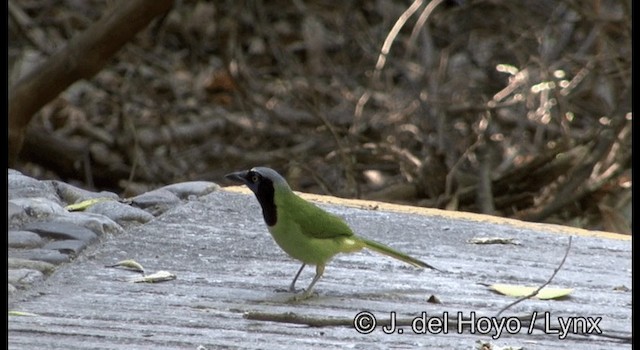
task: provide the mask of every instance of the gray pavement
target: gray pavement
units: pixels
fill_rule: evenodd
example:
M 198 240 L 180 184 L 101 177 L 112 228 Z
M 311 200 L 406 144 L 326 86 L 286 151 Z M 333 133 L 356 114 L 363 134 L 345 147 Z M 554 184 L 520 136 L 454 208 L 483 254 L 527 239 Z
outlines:
M 495 327 L 482 334 L 484 323 L 478 318 L 493 315 L 515 299 L 489 291 L 485 284 L 501 283 L 540 285 L 549 278 L 565 254 L 568 238 L 553 226 L 501 224 L 441 215 L 424 215 L 323 204 L 324 208 L 345 218 L 358 234 L 383 242 L 446 271 L 419 270 L 370 251 L 340 256 L 328 265 L 322 280 L 315 286 L 319 296 L 296 304 L 288 301 L 292 294 L 278 290 L 286 289 L 300 264 L 287 257 L 274 243 L 263 224 L 258 204 L 252 195 L 222 190 L 176 202 L 146 223 L 128 226 L 121 231 L 105 234 L 32 285 L 9 294 L 9 310 L 34 315 L 8 317 L 8 349 L 200 349 L 241 348 L 264 349 L 287 348 L 367 349 L 374 348 L 478 348 L 481 343 L 527 349 L 610 349 L 631 348 L 630 344 L 606 336 L 631 337 L 631 240 L 591 237 L 578 229 L 567 259 L 550 286 L 574 289 L 570 296 L 560 300 L 525 300 L 501 314 L 515 328 L 517 321 L 506 317 L 548 313 L 550 332 L 558 328 L 558 321 L 574 321 L 576 329 L 596 325 L 604 334 L 585 336 L 569 333 L 566 338 L 536 330 L 529 334 L 526 326 L 516 334 L 503 333 L 494 339 Z M 148 273 L 164 270 L 177 275 L 175 280 L 156 283 L 131 283 L 126 280 L 141 274 L 105 266 L 130 258 L 143 265 Z M 451 322 L 447 334 L 418 334 L 404 322 L 420 316 L 423 311 L 432 316 L 447 314 Z M 356 314 L 366 327 L 366 315 L 374 315 L 380 324 L 387 323 L 393 313 L 401 324 L 393 334 L 386 334 L 381 326 L 363 335 L 352 326 Z M 464 316 L 476 315 L 476 333 L 458 332 L 454 324 L 459 312 Z M 476 237 L 512 238 L 518 244 L 482 245 L 467 242 Z M 305 287 L 313 276 L 313 268 L 306 268 L 297 285 Z M 331 323 L 335 326 L 314 327 L 304 324 Z M 433 295 L 440 303 L 428 301 Z

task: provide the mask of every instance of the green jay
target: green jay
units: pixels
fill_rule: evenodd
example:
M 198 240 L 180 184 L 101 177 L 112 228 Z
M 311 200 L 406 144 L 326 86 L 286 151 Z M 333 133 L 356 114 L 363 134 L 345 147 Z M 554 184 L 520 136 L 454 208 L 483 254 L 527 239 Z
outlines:
M 316 271 L 315 276 L 300 299 L 305 299 L 311 296 L 314 286 L 323 275 L 326 265 L 337 253 L 352 253 L 366 248 L 402 261 L 416 267 L 439 270 L 424 262 L 397 251 L 385 245 L 362 237 L 356 236 L 344 220 L 303 199 L 294 193 L 284 178 L 271 168 L 263 167 L 255 167 L 249 170 L 236 172 L 225 175 L 227 179 L 245 184 L 255 195 L 262 209 L 263 217 L 269 231 L 278 245 L 291 257 L 303 262 L 290 285 L 289 290 L 295 293 L 295 283 L 306 265 L 316 265 Z

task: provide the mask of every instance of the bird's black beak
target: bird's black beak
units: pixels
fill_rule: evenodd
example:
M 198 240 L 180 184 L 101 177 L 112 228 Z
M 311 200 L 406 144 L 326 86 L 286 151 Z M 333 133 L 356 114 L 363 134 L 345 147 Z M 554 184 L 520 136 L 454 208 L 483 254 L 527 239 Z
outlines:
M 248 171 L 237 171 L 239 172 L 235 172 L 225 175 L 225 178 L 232 181 L 237 182 L 243 183 L 244 184 L 248 184 L 247 175 L 248 175 Z

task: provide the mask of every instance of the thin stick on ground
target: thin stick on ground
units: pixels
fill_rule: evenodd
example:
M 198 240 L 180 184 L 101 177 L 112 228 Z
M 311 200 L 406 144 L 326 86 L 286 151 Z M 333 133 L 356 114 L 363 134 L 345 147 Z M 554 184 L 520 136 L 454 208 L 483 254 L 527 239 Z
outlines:
M 515 305 L 523 301 L 531 298 L 535 296 L 545 287 L 550 284 L 556 275 L 560 270 L 564 264 L 569 253 L 571 247 L 572 241 L 572 236 L 569 236 L 569 241 L 563 258 L 558 266 L 548 280 L 540 286 L 534 291 L 528 295 L 520 298 L 511 303 L 504 307 L 497 313 L 495 317 L 497 318 L 505 311 Z
M 275 312 L 248 311 L 244 313 L 243 317 L 248 320 L 284 323 L 303 325 L 311 327 L 354 327 L 354 322 L 356 322 L 357 315 L 346 317 L 331 317 L 304 315 L 292 312 L 279 313 Z M 581 336 L 592 336 L 618 340 L 627 343 L 632 343 L 632 335 L 622 332 L 603 331 L 602 333 L 585 334 L 579 333 L 572 333 L 572 335 Z M 450 318 L 446 319 L 446 323 L 449 329 L 457 329 L 460 325 L 462 320 L 464 325 L 468 325 L 462 328 L 468 331 L 471 318 L 467 317 L 459 318 Z M 407 317 L 399 317 L 393 320 L 396 327 L 402 327 L 413 326 L 416 316 L 409 316 Z M 512 319 L 518 319 L 524 327 L 528 327 L 532 321 L 531 315 L 518 315 L 509 317 Z M 374 323 L 370 326 L 377 327 L 381 327 L 389 325 L 392 321 L 388 318 L 381 318 L 379 319 L 368 319 Z M 444 320 L 443 315 L 432 315 L 424 318 L 426 322 L 434 318 Z M 545 326 L 534 324 L 532 328 L 545 331 Z M 536 319 L 540 319 L 543 317 L 540 313 Z

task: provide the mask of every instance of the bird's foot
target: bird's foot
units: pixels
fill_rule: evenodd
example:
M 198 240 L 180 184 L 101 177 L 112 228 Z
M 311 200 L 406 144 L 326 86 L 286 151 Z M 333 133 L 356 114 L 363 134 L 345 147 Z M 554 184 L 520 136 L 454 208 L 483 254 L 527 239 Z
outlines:
M 276 291 L 274 292 L 281 293 L 296 293 L 304 291 L 304 289 L 300 289 L 282 288 L 278 288 L 274 290 Z
M 303 301 L 319 295 L 315 292 L 307 293 L 305 290 L 305 292 L 298 294 L 295 295 L 290 298 L 289 298 L 288 302 L 292 302 L 293 303 Z

